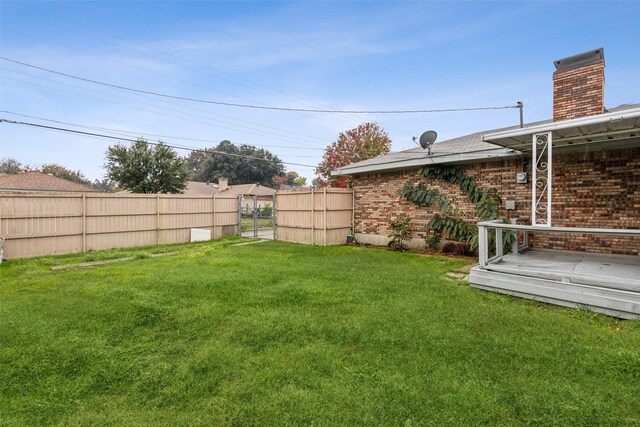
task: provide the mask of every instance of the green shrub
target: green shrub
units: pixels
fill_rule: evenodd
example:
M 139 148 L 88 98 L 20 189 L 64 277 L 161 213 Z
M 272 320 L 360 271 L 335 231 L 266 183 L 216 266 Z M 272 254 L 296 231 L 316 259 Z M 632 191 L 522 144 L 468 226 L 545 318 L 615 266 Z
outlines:
M 391 231 L 388 235 L 391 239 L 388 246 L 394 250 L 403 251 L 407 248 L 406 242 L 410 241 L 411 237 L 411 225 L 410 223 L 411 219 L 406 213 L 401 213 L 396 218 L 389 221 Z
M 273 213 L 273 207 L 269 204 L 267 204 L 262 207 L 259 212 L 260 216 L 265 216 L 267 217 L 272 215 Z
M 440 244 L 441 239 L 439 235 L 435 234 L 430 236 L 425 237 L 425 240 L 427 248 L 434 251 L 438 250 L 439 242 Z

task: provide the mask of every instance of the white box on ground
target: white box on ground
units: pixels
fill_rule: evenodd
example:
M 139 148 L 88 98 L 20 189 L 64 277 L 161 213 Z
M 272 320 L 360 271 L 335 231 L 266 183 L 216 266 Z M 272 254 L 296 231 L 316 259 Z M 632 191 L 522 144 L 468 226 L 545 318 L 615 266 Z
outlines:
M 191 231 L 190 238 L 190 242 L 211 240 L 211 231 L 206 229 L 200 229 L 192 228 Z

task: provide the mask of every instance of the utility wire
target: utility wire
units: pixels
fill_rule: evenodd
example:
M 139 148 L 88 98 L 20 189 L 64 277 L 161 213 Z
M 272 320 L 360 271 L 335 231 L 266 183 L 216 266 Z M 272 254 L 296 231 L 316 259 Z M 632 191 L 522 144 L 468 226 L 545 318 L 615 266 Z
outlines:
M 37 75 L 0 66 L 0 70 L 5 70 L 23 76 L 28 76 L 40 80 L 83 90 L 149 106 L 183 114 L 192 117 L 200 118 L 211 122 L 215 122 L 216 127 L 245 133 L 262 137 L 268 134 L 273 135 L 271 138 L 297 144 L 316 146 L 326 140 L 319 137 L 291 131 L 286 134 L 278 132 L 284 130 L 272 126 L 264 125 L 232 117 L 214 113 L 178 102 L 165 99 L 157 100 L 158 99 L 149 95 L 135 93 L 131 95 L 133 97 L 118 95 L 86 87 L 80 83 L 67 83 L 54 79 L 50 79 Z M 6 76 L 2 76 L 1 79 L 6 79 L 23 82 L 32 85 L 47 88 L 53 90 L 84 97 L 88 96 L 75 92 L 67 91 L 54 87 L 38 84 L 28 81 L 13 78 Z M 204 113 L 205 115 L 183 111 L 156 104 L 160 102 L 178 106 L 184 109 Z M 219 119 L 208 117 L 211 115 L 230 119 L 242 123 L 234 123 Z M 114 101 L 91 97 L 90 98 L 107 102 L 114 103 Z M 144 100 L 149 99 L 154 103 L 144 102 L 134 97 L 139 97 Z M 318 142 L 312 142 L 306 138 L 316 139 Z M 306 139 L 301 139 L 294 136 L 299 135 Z M 259 127 L 276 130 L 263 130 Z M 126 104 L 118 103 L 119 105 L 130 106 Z M 217 123 L 228 125 L 229 126 L 222 126 Z M 241 124 L 246 123 L 252 126 Z
M 115 140 L 133 142 L 137 142 L 138 140 L 128 138 L 76 130 L 39 124 L 28 122 L 17 121 L 0 118 L 0 123 L 6 123 L 33 127 L 57 131 L 83 135 L 88 136 L 104 138 Z M 242 158 L 252 160 L 256 160 L 274 163 L 272 160 L 256 157 L 224 152 L 219 150 L 210 149 L 203 149 L 172 144 L 161 142 L 162 143 L 157 143 L 146 141 L 147 144 L 157 146 L 162 145 L 167 147 L 195 152 L 201 152 L 207 154 L 218 154 L 226 156 Z M 316 166 L 282 161 L 283 164 L 314 168 Z
M 187 115 L 187 117 L 171 114 L 162 111 L 152 110 L 136 106 L 135 108 L 142 111 L 146 111 L 195 123 L 203 124 L 218 129 L 220 128 L 238 131 L 244 133 L 263 137 L 266 132 L 262 134 L 256 132 L 219 125 L 211 122 L 217 122 L 220 120 L 211 119 L 201 116 L 165 107 L 158 107 L 152 104 L 139 101 L 133 101 L 143 105 L 150 105 L 154 107 Z M 61 89 L 35 83 L 24 80 L 2 76 L 2 79 L 17 81 L 59 92 L 67 93 L 85 98 L 102 101 L 131 108 L 131 105 L 116 101 L 108 100 Z M 280 137 L 269 137 L 272 139 L 283 141 L 289 143 L 314 144 L 310 142 L 305 142 L 298 140 L 287 140 Z M 108 95 L 113 97 L 131 101 L 127 98 L 115 95 Z M 208 121 L 196 120 L 190 117 L 201 117 Z M 92 92 L 103 93 L 98 91 L 92 90 Z M 241 126 L 242 128 L 251 129 L 245 126 Z M 304 148 L 320 148 L 319 147 L 306 147 Z M 59 82 L 64 85 L 69 84 Z
M 31 19 L 46 23 L 55 27 L 71 32 L 83 35 L 85 37 L 104 42 L 135 53 L 147 55 L 161 60 L 165 62 L 190 69 L 206 75 L 210 75 L 227 82 L 249 88 L 257 89 L 269 94 L 266 88 L 277 97 L 306 105 L 310 105 L 314 104 L 319 107 L 330 108 L 323 104 L 305 99 L 296 95 L 289 94 L 283 91 L 264 84 L 258 83 L 218 70 L 216 70 L 207 65 L 176 55 L 170 52 L 166 52 L 149 45 L 143 44 L 93 27 L 89 27 L 83 23 L 72 20 L 67 17 L 57 16 L 54 13 L 55 23 L 49 20 L 44 19 L 40 16 L 26 16 Z M 94 35 L 79 31 L 78 27 L 90 28 L 94 32 L 98 32 L 103 34 L 123 41 L 131 45 L 140 46 L 146 50 L 133 49 L 116 42 L 99 38 Z M 407 135 L 413 135 L 413 133 L 389 124 L 378 121 L 384 128 L 397 131 Z M 73 28 L 60 25 L 60 21 L 66 21 L 65 20 L 73 24 Z M 165 55 L 180 60 L 180 63 L 166 59 Z M 149 55 L 148 50 L 155 51 L 163 56 Z M 197 68 L 184 64 L 185 61 L 201 68 Z M 359 115 L 363 120 L 370 121 L 363 115 Z M 203 68 L 210 71 L 202 71 Z M 278 95 L 280 93 L 287 96 Z M 226 78 L 220 75 L 226 75 Z M 298 99 L 298 101 L 290 97 Z
M 177 78 L 173 76 L 161 73 L 110 58 L 104 58 L 97 54 L 62 44 L 53 42 L 47 39 L 27 34 L 13 30 L 6 30 L 8 31 L 41 41 L 70 50 L 83 53 L 91 56 L 119 64 L 153 74 L 195 86 L 209 91 L 220 92 L 253 102 L 249 99 L 223 91 L 207 87 L 188 80 Z M 322 118 L 316 115 L 310 115 L 299 112 L 293 112 L 304 117 L 311 117 L 315 120 L 327 122 L 333 125 L 335 121 Z M 412 133 L 406 131 L 400 130 L 403 134 L 412 135 Z M 358 124 L 348 125 L 348 126 L 353 127 Z
M 206 139 L 182 137 L 171 135 L 157 134 L 146 132 L 125 130 L 121 129 L 108 128 L 96 126 L 81 125 L 76 123 L 62 121 L 36 116 L 24 114 L 6 110 L 0 110 L 0 113 L 40 120 L 48 122 L 67 125 L 82 128 L 123 134 L 149 136 L 172 139 L 176 139 L 188 141 L 203 142 L 207 143 L 218 144 L 221 140 L 217 141 Z M 304 150 L 314 150 L 323 151 L 323 148 L 302 147 L 271 145 L 248 144 L 240 142 L 239 145 L 252 145 L 263 148 L 282 148 Z
M 456 112 L 469 111 L 489 110 L 512 109 L 518 108 L 518 105 L 486 107 L 478 107 L 435 109 L 393 110 L 341 110 L 319 109 L 294 108 L 265 106 L 225 102 L 171 95 L 153 91 L 142 90 L 86 78 L 46 68 L 1 56 L 0 59 L 42 71 L 86 82 L 137 93 L 141 93 L 161 97 L 175 99 L 192 102 L 218 105 L 234 107 L 267 110 L 297 112 L 328 113 L 355 114 L 403 114 L 426 113 Z

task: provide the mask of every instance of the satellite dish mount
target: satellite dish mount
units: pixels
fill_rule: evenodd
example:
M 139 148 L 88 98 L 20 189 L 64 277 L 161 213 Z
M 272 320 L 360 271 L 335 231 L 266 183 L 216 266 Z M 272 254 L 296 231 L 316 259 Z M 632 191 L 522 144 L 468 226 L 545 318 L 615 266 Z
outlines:
M 425 132 L 420 136 L 420 137 L 419 141 L 422 148 L 428 151 L 428 154 L 430 157 L 431 153 L 431 148 L 432 146 L 435 142 L 437 138 L 437 134 L 434 130 L 430 130 Z

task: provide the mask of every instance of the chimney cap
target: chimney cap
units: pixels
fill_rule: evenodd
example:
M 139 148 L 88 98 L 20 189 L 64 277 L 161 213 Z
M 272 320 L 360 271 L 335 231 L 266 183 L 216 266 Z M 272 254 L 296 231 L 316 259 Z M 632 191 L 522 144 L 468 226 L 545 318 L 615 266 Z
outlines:
M 566 71 L 599 63 L 604 63 L 604 51 L 603 47 L 598 49 L 589 51 L 565 58 L 554 61 L 554 65 L 557 72 Z

